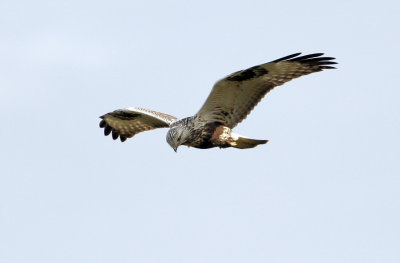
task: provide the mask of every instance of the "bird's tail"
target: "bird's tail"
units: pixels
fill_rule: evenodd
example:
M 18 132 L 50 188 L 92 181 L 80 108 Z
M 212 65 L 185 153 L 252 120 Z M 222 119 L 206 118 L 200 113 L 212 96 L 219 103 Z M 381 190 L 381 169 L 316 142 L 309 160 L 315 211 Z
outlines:
M 267 140 L 262 140 L 252 139 L 240 136 L 238 136 L 237 140 L 233 141 L 231 144 L 231 146 L 235 148 L 244 149 L 253 148 L 261 144 L 265 144 L 269 141 Z

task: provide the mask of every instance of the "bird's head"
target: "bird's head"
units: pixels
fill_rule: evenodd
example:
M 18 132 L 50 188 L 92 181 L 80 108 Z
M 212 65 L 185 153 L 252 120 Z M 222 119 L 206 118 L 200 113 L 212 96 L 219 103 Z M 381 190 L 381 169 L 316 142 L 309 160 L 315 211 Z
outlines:
M 186 129 L 183 127 L 179 126 L 171 128 L 169 131 L 168 131 L 166 139 L 168 143 L 174 150 L 176 153 L 178 147 L 186 142 L 190 134 L 190 132 Z

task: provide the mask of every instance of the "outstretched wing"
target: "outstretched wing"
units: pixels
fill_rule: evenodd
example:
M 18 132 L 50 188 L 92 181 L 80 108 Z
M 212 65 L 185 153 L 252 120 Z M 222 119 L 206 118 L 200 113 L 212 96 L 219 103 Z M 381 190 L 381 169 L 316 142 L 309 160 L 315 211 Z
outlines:
M 322 57 L 323 53 L 319 53 L 303 56 L 298 56 L 302 53 L 296 53 L 265 64 L 260 65 L 236 72 L 217 82 L 214 86 L 208 98 L 200 110 L 197 114 L 197 118 L 203 122 L 211 123 L 212 122 L 218 122 L 222 123 L 230 128 L 234 127 L 244 119 L 266 94 L 275 87 L 283 84 L 295 78 L 325 69 L 332 69 L 332 64 L 338 64 L 330 60 L 336 59 L 331 57 Z
M 140 108 L 128 108 L 114 111 L 99 117 L 102 119 L 99 125 L 101 129 L 104 128 L 104 133 L 106 136 L 112 133 L 112 137 L 115 141 L 119 137 L 123 143 L 127 138 L 131 138 L 136 134 L 141 132 L 158 128 L 165 128 L 169 127 L 172 123 L 178 120 L 177 118 L 169 115 L 146 109 Z

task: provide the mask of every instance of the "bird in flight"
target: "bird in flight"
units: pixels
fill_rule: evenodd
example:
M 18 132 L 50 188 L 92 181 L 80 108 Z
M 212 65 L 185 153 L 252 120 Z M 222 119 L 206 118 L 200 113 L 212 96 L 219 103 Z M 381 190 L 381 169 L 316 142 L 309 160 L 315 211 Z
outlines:
M 235 126 L 246 118 L 251 111 L 270 90 L 291 80 L 308 74 L 321 71 L 325 69 L 334 69 L 333 64 L 337 64 L 332 57 L 324 57 L 322 53 L 318 53 L 302 56 L 300 52 L 279 59 L 230 74 L 216 83 L 204 104 L 194 116 L 180 119 L 170 115 L 147 109 L 134 107 L 116 110 L 101 116 L 100 128 L 104 128 L 105 136 L 111 133 L 114 140 L 120 138 L 121 142 L 141 132 L 159 128 L 169 128 L 166 138 L 167 142 L 175 151 L 181 145 L 203 149 L 216 147 L 225 148 L 232 147 L 242 149 L 252 148 L 268 142 L 268 140 L 251 139 L 237 134 L 232 131 Z

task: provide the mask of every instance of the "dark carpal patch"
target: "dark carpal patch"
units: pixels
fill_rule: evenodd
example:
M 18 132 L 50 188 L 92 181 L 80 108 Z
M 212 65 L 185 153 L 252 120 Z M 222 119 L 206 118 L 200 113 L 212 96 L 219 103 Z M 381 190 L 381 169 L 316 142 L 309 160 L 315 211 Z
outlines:
M 110 113 L 110 115 L 118 118 L 124 120 L 133 120 L 140 116 L 141 114 L 127 112 L 125 111 L 117 111 Z
M 268 70 L 267 70 L 260 66 L 255 66 L 248 69 L 241 71 L 235 73 L 228 77 L 227 78 L 228 81 L 241 81 L 248 80 L 254 78 L 260 77 L 266 74 L 268 74 Z

